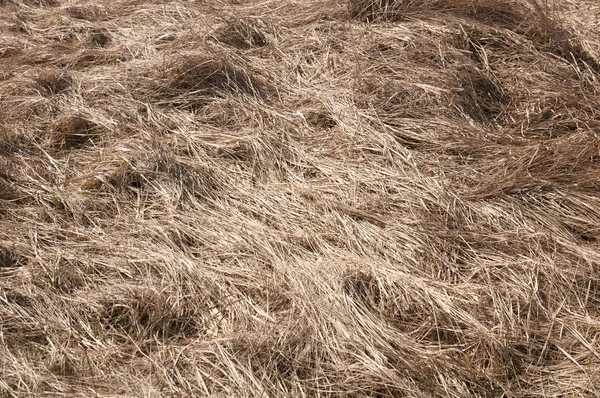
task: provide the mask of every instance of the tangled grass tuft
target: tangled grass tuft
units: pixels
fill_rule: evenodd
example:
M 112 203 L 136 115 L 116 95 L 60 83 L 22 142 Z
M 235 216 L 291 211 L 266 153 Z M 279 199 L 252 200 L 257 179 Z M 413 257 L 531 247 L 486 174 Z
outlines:
M 600 39 L 596 1 L 479 0 L 215 1 L 198 2 L 113 0 L 78 4 L 64 0 L 0 0 L 0 397 L 116 396 L 357 397 L 588 397 L 600 395 Z

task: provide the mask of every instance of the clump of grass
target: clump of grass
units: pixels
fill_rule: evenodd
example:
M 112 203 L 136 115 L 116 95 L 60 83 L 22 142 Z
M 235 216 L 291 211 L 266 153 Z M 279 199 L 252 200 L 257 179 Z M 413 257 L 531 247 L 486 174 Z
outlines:
M 219 91 L 238 91 L 248 93 L 255 91 L 254 82 L 250 74 L 246 71 L 234 65 L 226 59 L 216 59 L 198 54 L 191 54 L 179 57 L 170 64 L 165 73 L 169 77 L 168 84 L 168 88 L 176 90 L 215 93 Z
M 191 53 L 174 57 L 167 65 L 162 74 L 162 87 L 157 87 L 156 94 L 160 96 L 170 98 L 169 104 L 182 108 L 199 109 L 211 102 L 216 98 L 224 98 L 230 95 L 240 94 L 266 98 L 271 89 L 268 83 L 254 72 L 236 63 L 224 56 L 211 57 L 197 53 Z
M 94 144 L 94 140 L 98 139 L 102 132 L 102 128 L 89 119 L 81 115 L 75 114 L 71 114 L 60 117 L 56 120 L 52 127 L 55 136 L 55 140 L 61 148 L 66 149 L 80 148 L 87 145 Z
M 71 88 L 73 84 L 73 79 L 70 73 L 66 70 L 56 69 L 49 69 L 41 70 L 34 78 L 35 81 L 45 95 L 55 95 L 60 94 Z
M 98 29 L 93 29 L 87 34 L 86 41 L 90 46 L 95 47 L 108 47 L 112 40 L 110 33 L 105 29 L 102 28 Z
M 214 32 L 216 39 L 222 43 L 237 48 L 245 50 L 253 48 L 262 47 L 268 45 L 268 38 L 263 32 L 261 27 L 259 21 L 245 20 L 236 20 L 233 22 L 229 22 Z
M 100 325 L 109 333 L 124 338 L 133 334 L 137 338 L 146 338 L 171 339 L 190 337 L 198 333 L 197 326 L 197 315 L 193 306 L 186 306 L 184 302 L 172 301 L 171 297 L 163 292 L 159 292 L 141 287 L 131 287 L 130 289 L 124 290 L 115 296 L 111 295 L 101 299 L 102 307 L 97 314 Z
M 478 70 L 471 70 L 461 69 L 457 78 L 461 80 L 460 85 L 460 90 L 458 94 L 459 99 L 458 104 L 469 117 L 478 122 L 486 124 L 493 123 L 502 114 L 504 110 L 510 103 L 510 96 L 493 77 L 489 76 Z

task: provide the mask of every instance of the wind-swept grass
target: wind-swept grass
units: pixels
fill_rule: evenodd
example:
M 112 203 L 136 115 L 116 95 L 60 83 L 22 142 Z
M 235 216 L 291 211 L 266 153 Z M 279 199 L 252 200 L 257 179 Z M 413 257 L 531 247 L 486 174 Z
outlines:
M 559 3 L 530 0 L 389 0 L 225 2 L 109 1 L 99 3 L 11 0 L 0 2 L 0 397 L 104 396 L 343 397 L 593 397 L 600 392 L 600 170 L 600 37 L 593 17 L 599 6 L 586 0 Z

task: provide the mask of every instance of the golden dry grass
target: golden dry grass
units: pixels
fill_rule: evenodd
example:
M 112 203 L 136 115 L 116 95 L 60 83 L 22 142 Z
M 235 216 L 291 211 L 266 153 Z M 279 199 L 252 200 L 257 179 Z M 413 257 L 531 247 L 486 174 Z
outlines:
M 595 397 L 600 393 L 600 10 L 596 1 L 473 0 L 137 1 L 0 0 L 0 397 Z

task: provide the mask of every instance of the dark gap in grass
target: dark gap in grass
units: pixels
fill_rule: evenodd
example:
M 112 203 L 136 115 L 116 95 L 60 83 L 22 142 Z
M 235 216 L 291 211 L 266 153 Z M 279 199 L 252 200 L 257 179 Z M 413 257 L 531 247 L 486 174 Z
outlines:
M 7 248 L 0 247 L 0 269 L 5 269 L 22 267 L 27 262 L 26 258 L 22 256 Z
M 112 40 L 110 33 L 105 29 L 101 28 L 97 28 L 90 31 L 87 36 L 87 42 L 91 47 L 100 48 L 108 47 Z
M 19 291 L 12 289 L 8 288 L 4 290 L 6 300 L 9 304 L 14 305 L 21 307 L 28 307 L 31 305 L 32 301 L 31 297 L 22 293 Z
M 98 321 L 104 329 L 110 332 L 124 333 L 137 339 L 146 339 L 156 337 L 162 340 L 176 338 L 187 338 L 195 336 L 200 332 L 196 321 L 199 316 L 196 311 L 195 307 L 187 306 L 183 303 L 175 300 L 166 293 L 160 293 L 138 288 L 125 292 L 118 297 L 109 296 L 102 300 L 102 308 L 98 315 Z
M 73 149 L 82 148 L 90 144 L 94 144 L 94 140 L 98 139 L 103 132 L 103 128 L 82 115 L 73 114 L 60 117 L 52 126 L 52 130 L 54 134 L 54 141 L 59 148 L 66 149 Z
M 14 57 L 20 54 L 22 50 L 18 48 L 12 47 L 2 47 L 4 48 L 0 48 L 0 59 L 7 59 L 13 57 Z
M 73 84 L 73 80 L 70 73 L 66 70 L 56 69 L 44 69 L 33 78 L 41 89 L 42 93 L 48 96 L 60 94 L 70 89 Z
M 395 0 L 348 0 L 348 11 L 351 18 L 367 22 L 386 21 L 398 21 L 404 17 L 404 13 Z
M 147 191 L 155 186 L 169 187 L 183 194 L 182 200 L 195 199 L 208 200 L 216 197 L 224 186 L 220 176 L 210 167 L 203 165 L 190 165 L 177 160 L 166 152 L 156 157 L 135 159 L 120 166 L 110 173 L 107 180 L 112 188 L 124 192 L 132 192 Z M 94 189 L 101 189 L 103 185 L 97 178 L 90 181 Z
M 50 276 L 49 274 L 49 283 L 51 288 L 58 292 L 65 294 L 71 294 L 87 285 L 87 280 L 85 276 L 81 271 L 81 264 L 76 260 L 70 260 L 62 259 L 56 267 L 56 268 Z
M 581 242 L 590 244 L 598 242 L 600 239 L 600 228 L 594 226 L 587 223 L 563 223 L 565 229 L 576 239 Z
M 305 119 L 309 125 L 318 129 L 330 129 L 336 126 L 337 124 L 336 120 L 333 118 L 329 112 L 321 110 L 308 110 L 303 113 Z
M 458 101 L 457 105 L 470 117 L 477 122 L 484 124 L 494 124 L 504 110 L 510 103 L 510 98 L 500 83 L 492 76 L 484 73 L 474 68 L 472 69 L 463 68 L 459 73 L 458 77 L 460 84 L 460 90 L 458 93 Z
M 270 85 L 255 73 L 246 69 L 230 60 L 223 57 L 208 57 L 203 54 L 189 54 L 178 56 L 168 64 L 162 76 L 166 80 L 163 86 L 158 88 L 158 94 L 163 101 L 165 97 L 168 99 L 166 103 L 178 108 L 198 110 L 219 98 L 223 98 L 231 94 L 244 94 L 264 98 L 273 91 Z
M 77 365 L 67 354 L 63 353 L 58 355 L 58 357 L 53 359 L 48 365 L 48 370 L 51 374 L 55 376 L 66 377 L 72 377 L 79 373 L 79 370 Z
M 343 281 L 342 288 L 345 294 L 364 306 L 368 309 L 374 310 L 380 307 L 383 299 L 377 278 L 372 273 L 360 272 L 355 272 L 346 276 Z
M 303 118 L 310 127 L 320 130 L 324 130 L 334 128 L 338 124 L 333 114 L 321 103 L 309 98 L 305 98 L 298 101 L 294 104 L 302 115 Z
M 250 93 L 254 91 L 254 83 L 252 77 L 245 71 L 236 67 L 231 63 L 226 60 L 218 60 L 209 58 L 199 55 L 181 57 L 173 63 L 167 73 L 171 75 L 168 84 L 169 88 L 177 90 L 188 91 L 206 91 L 213 93 L 220 90 L 235 91 L 239 90 L 243 92 Z
M 132 189 L 137 191 L 142 189 L 147 185 L 148 181 L 142 173 L 138 170 L 138 166 L 144 163 L 134 160 L 129 163 L 124 163 L 111 173 L 108 178 L 108 181 L 114 188 L 124 190 Z
M 246 50 L 259 47 L 263 47 L 268 44 L 268 40 L 266 36 L 262 31 L 257 22 L 250 20 L 237 20 L 228 22 L 222 27 L 213 32 L 216 38 L 220 42 L 239 49 Z
M 249 142 L 240 140 L 236 140 L 235 142 L 220 145 L 216 151 L 215 155 L 221 158 L 226 158 L 242 162 L 247 162 L 251 161 L 257 157 L 254 146 Z
M 19 193 L 12 183 L 6 179 L 0 174 L 0 200 L 10 201 L 14 201 L 20 198 Z

